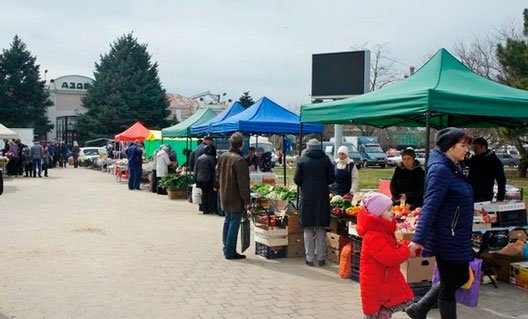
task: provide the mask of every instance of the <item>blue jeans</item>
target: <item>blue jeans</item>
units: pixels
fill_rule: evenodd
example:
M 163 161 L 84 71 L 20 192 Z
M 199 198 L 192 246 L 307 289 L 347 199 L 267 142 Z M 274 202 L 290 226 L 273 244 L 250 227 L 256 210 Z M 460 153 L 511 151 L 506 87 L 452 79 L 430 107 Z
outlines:
M 32 164 L 33 162 L 33 177 L 36 177 L 37 175 L 37 166 L 38 168 L 38 176 L 41 177 L 42 167 L 42 160 L 40 159 L 33 159 Z
M 140 165 L 139 167 L 135 166 L 129 166 L 129 167 L 128 188 L 132 190 L 133 189 L 140 189 L 140 183 L 142 175 L 142 168 Z
M 232 257 L 236 255 L 236 248 L 238 235 L 242 214 L 239 212 L 229 212 L 225 211 L 225 217 L 223 231 L 223 243 L 224 247 L 223 249 L 225 257 Z

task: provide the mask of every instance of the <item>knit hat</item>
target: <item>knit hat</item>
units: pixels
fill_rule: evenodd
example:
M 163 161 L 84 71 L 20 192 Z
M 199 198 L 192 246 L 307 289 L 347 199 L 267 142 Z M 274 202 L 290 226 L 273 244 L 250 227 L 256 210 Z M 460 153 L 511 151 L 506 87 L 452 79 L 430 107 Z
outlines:
M 381 216 L 384 212 L 390 209 L 392 205 L 392 200 L 387 196 L 381 193 L 375 192 L 367 194 L 362 201 L 364 206 L 366 210 L 369 214 L 377 216 Z
M 401 152 L 401 157 L 406 156 L 410 156 L 414 159 L 416 159 L 416 155 L 415 151 L 411 148 L 408 148 Z
M 321 144 L 318 140 L 314 138 L 315 139 L 310 139 L 307 143 L 307 147 L 309 150 L 318 149 L 320 148 Z
M 339 147 L 338 150 L 337 154 L 342 153 L 346 154 L 348 157 L 348 148 L 345 146 L 343 145 Z
M 462 137 L 466 135 L 465 131 L 461 129 L 453 127 L 449 127 L 438 131 L 435 137 L 435 143 L 442 152 L 445 152 L 452 147 L 458 143 Z

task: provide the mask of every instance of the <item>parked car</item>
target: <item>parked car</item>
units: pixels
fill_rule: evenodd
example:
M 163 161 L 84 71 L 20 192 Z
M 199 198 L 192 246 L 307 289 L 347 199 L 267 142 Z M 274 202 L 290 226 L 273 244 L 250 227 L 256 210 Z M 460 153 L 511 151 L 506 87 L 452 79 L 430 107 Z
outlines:
M 519 152 L 515 149 L 510 148 L 506 150 L 502 149 L 500 149 L 496 151 L 496 154 L 508 154 L 512 156 L 513 158 L 518 159 L 520 158 L 520 156 Z
M 95 158 L 99 158 L 100 155 L 108 153 L 107 152 L 105 147 L 81 147 L 80 150 L 79 157 L 89 158 L 90 159 Z
M 416 153 L 416 159 L 419 161 L 420 165 L 425 166 L 426 154 L 424 153 L 418 153 L 420 152 Z
M 402 160 L 401 155 L 395 155 L 393 156 L 387 157 L 387 165 L 393 167 L 394 167 L 400 164 L 401 160 Z
M 497 156 L 504 166 L 506 166 L 513 167 L 518 165 L 519 163 L 519 159 L 514 158 L 512 155 L 504 153 L 496 153 Z

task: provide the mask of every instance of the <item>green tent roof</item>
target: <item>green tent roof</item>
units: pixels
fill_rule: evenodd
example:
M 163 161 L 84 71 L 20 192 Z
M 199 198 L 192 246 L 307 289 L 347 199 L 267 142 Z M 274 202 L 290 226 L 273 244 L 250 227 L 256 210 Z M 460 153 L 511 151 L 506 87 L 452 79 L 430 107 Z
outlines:
M 186 137 L 190 135 L 190 126 L 196 125 L 204 123 L 215 117 L 216 113 L 209 108 L 201 109 L 196 112 L 190 117 L 182 122 L 170 127 L 162 129 L 162 138 L 171 137 Z
M 467 127 L 520 127 L 528 125 L 528 91 L 513 88 L 482 77 L 474 73 L 454 57 L 446 49 L 441 49 L 412 76 L 386 88 L 359 96 L 331 102 L 303 105 L 301 109 L 301 122 L 372 125 L 378 127 L 401 126 L 418 127 L 425 126 L 425 113 L 431 112 L 430 126 L 438 128 L 448 126 Z

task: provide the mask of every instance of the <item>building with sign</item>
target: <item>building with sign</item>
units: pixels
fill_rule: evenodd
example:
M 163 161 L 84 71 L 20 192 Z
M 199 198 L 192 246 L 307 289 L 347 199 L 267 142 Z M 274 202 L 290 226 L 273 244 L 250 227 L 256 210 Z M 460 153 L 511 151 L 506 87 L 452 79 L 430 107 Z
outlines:
M 50 80 L 49 87 L 50 99 L 53 105 L 48 108 L 48 119 L 54 125 L 54 129 L 47 134 L 48 140 L 58 140 L 65 141 L 67 145 L 72 145 L 73 141 L 77 139 L 76 122 L 78 116 L 87 111 L 82 105 L 82 99 L 86 94 L 88 89 L 93 84 L 93 79 L 85 76 L 77 75 L 68 75 Z

